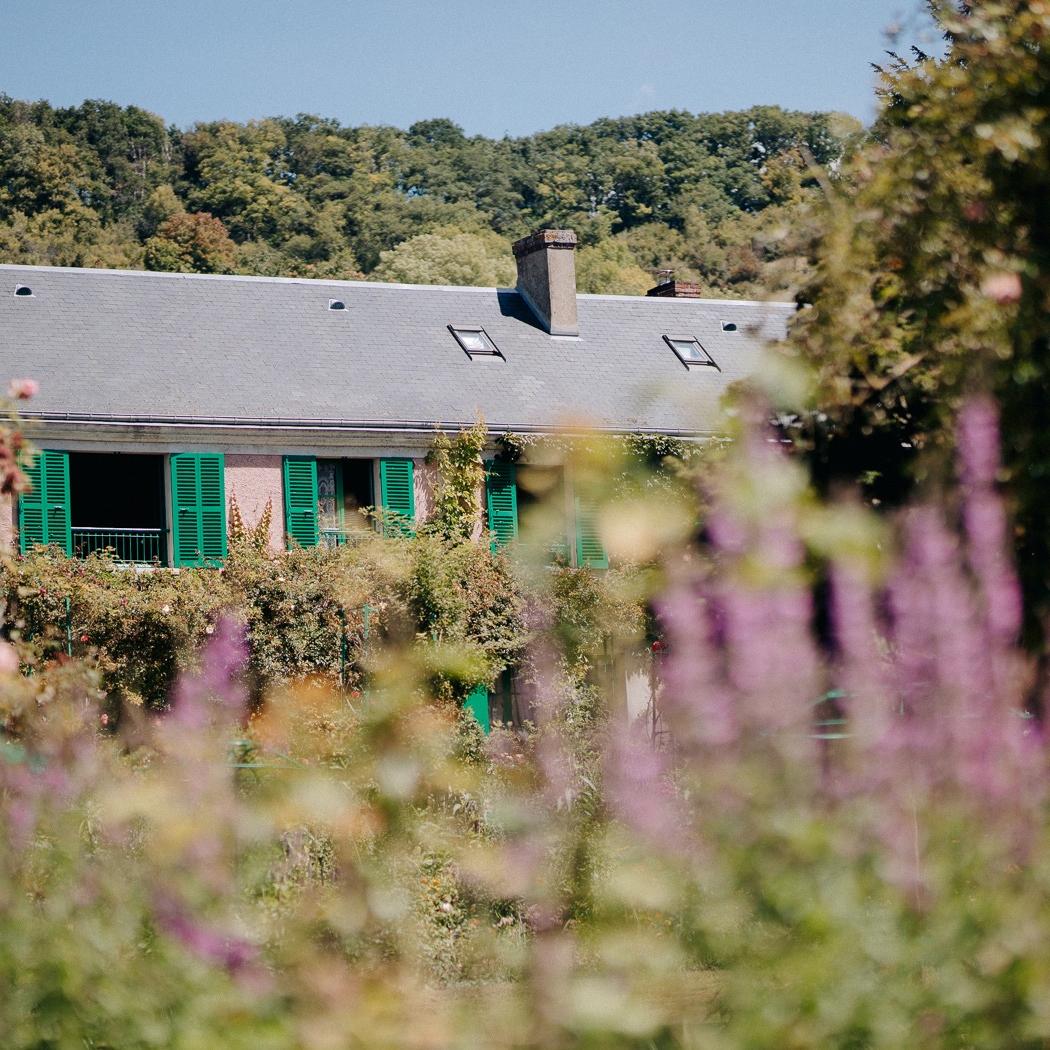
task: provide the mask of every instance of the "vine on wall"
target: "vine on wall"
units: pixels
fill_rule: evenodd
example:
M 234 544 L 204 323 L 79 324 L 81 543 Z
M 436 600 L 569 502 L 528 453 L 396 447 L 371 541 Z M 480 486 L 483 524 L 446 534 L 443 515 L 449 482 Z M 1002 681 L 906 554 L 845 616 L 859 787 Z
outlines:
M 484 420 L 480 415 L 472 427 L 463 429 L 453 439 L 439 430 L 425 461 L 436 468 L 438 476 L 434 515 L 429 525 L 430 530 L 450 540 L 470 539 L 479 522 L 480 512 L 479 493 L 484 482 L 484 468 L 481 457 L 488 442 L 488 430 Z

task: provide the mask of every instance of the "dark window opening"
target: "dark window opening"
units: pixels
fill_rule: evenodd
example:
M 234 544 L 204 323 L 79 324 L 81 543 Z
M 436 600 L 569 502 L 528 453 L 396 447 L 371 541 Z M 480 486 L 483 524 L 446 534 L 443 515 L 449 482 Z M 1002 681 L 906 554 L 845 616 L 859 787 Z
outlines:
M 164 457 L 159 455 L 79 453 L 69 454 L 70 512 L 74 553 L 83 557 L 97 550 L 108 549 L 121 561 L 149 563 L 166 561 L 167 549 L 164 474 Z
M 365 511 L 375 503 L 373 488 L 373 460 L 347 459 L 342 461 L 343 473 L 343 505 L 347 527 L 364 528 L 369 527 L 369 520 Z
M 492 725 L 500 724 L 508 728 L 521 728 L 526 722 L 535 719 L 535 714 L 530 705 L 528 691 L 522 688 L 523 684 L 517 669 L 508 668 L 499 677 L 489 695 L 489 705 L 490 721 Z
M 723 332 L 731 333 L 737 331 L 738 327 L 736 323 L 732 322 L 722 322 L 721 328 Z
M 345 311 L 347 308 L 344 302 L 336 299 L 329 299 L 329 309 L 333 311 Z
M 519 464 L 516 475 L 516 493 L 520 534 L 527 543 L 542 543 L 546 548 L 551 561 L 561 564 L 568 564 L 570 555 L 568 540 L 568 523 L 564 469 L 559 465 Z
M 21 285 L 17 285 L 14 292 L 15 296 L 23 297 L 32 296 L 33 292 L 29 286 Z
M 367 511 L 375 504 L 373 484 L 373 459 L 318 459 L 317 464 L 318 483 L 319 519 L 321 532 L 340 535 L 348 531 L 357 531 L 371 527 Z

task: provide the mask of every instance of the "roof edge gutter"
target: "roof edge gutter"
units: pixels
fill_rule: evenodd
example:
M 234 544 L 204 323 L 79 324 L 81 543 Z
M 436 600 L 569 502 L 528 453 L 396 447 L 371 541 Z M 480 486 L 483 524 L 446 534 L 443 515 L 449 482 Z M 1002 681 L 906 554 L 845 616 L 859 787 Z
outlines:
M 121 427 L 132 426 L 156 428 L 213 429 L 236 429 L 291 432 L 320 431 L 389 434 L 433 434 L 440 430 L 453 430 L 471 426 L 476 420 L 455 420 L 427 421 L 399 420 L 380 423 L 360 420 L 303 419 L 224 417 L 104 416 L 76 413 L 22 412 L 19 417 L 28 422 L 99 427 Z M 525 424 L 489 423 L 490 432 L 579 436 L 594 434 L 624 435 L 629 434 L 654 434 L 687 438 L 703 438 L 716 436 L 713 431 L 692 431 L 673 428 L 593 426 L 589 427 Z

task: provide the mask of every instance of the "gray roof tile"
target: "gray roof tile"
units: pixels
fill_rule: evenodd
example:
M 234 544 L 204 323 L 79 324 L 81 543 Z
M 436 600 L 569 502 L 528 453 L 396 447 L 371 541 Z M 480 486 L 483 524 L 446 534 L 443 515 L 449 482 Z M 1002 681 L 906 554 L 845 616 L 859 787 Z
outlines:
M 480 411 L 493 430 L 543 428 L 574 422 L 609 428 L 705 433 L 719 429 L 718 401 L 729 385 L 755 371 L 765 342 L 782 337 L 793 309 L 789 304 L 583 295 L 578 298 L 580 338 L 553 338 L 537 326 L 520 296 L 512 290 L 175 274 L 1 265 L 0 270 L 0 376 L 36 378 L 42 390 L 31 406 L 34 414 L 105 418 L 289 420 L 391 424 L 410 422 L 466 423 Z M 506 360 L 470 360 L 447 330 L 449 324 L 485 326 Z M 695 335 L 721 367 L 686 369 L 663 341 L 663 335 Z M 33 297 L 15 297 L 15 284 L 32 286 Z M 329 311 L 329 298 L 344 300 L 347 311 Z M 722 332 L 721 321 L 735 321 L 738 332 Z

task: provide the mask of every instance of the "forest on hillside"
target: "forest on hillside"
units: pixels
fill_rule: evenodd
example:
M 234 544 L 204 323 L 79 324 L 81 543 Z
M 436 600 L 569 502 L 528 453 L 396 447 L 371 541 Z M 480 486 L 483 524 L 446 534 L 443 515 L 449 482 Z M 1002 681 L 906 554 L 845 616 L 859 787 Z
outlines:
M 638 294 L 653 284 L 652 270 L 666 267 L 719 295 L 789 294 L 808 276 L 802 241 L 793 234 L 808 203 L 819 192 L 813 166 L 831 171 L 862 130 L 853 118 L 840 114 L 790 112 L 773 106 L 712 115 L 670 111 L 564 126 L 517 139 L 470 136 L 449 119 L 424 120 L 405 130 L 381 126 L 346 126 L 311 114 L 238 123 L 223 120 L 178 130 L 142 108 L 92 100 L 67 109 L 0 96 L 0 262 L 483 285 L 514 283 L 510 241 L 542 225 L 573 227 L 581 237 L 578 270 L 581 291 Z

